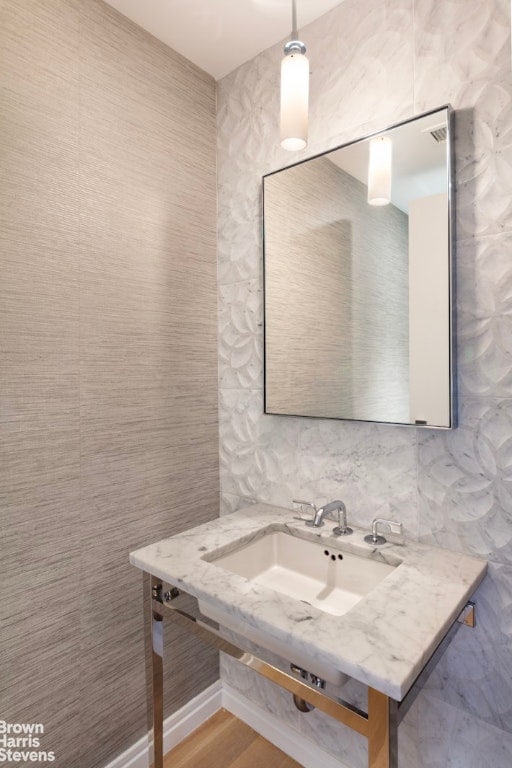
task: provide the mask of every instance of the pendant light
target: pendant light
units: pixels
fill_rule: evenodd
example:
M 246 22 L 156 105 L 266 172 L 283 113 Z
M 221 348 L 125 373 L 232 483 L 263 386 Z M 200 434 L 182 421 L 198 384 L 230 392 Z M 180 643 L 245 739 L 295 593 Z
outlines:
M 389 204 L 391 199 L 392 155 L 392 139 L 388 136 L 379 136 L 371 139 L 369 143 L 368 189 L 368 204 L 376 206 L 381 206 Z
M 281 66 L 281 91 L 280 134 L 281 146 L 285 149 L 293 151 L 302 149 L 307 146 L 308 126 L 309 73 L 309 62 L 306 56 L 306 46 L 298 40 L 296 13 L 296 0 L 292 0 L 292 28 L 291 39 L 284 47 L 284 56 Z

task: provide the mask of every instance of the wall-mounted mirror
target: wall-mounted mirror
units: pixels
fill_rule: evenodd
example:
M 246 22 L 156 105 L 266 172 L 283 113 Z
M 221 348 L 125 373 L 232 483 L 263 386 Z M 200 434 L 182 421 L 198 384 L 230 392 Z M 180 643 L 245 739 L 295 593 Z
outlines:
M 452 150 L 451 109 L 444 107 L 391 127 L 375 136 L 365 138 L 264 176 L 265 413 L 409 424 L 445 428 L 455 426 L 452 390 L 451 317 Z

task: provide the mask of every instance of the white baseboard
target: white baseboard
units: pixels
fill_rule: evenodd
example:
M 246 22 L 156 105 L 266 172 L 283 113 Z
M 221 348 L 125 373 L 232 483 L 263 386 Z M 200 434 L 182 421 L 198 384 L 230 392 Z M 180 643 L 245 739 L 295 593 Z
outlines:
M 296 761 L 305 768 L 348 768 L 331 754 L 322 749 L 295 729 L 283 722 L 267 711 L 260 708 L 229 686 L 223 683 L 221 696 L 222 706 Z
M 305 768 L 348 768 L 346 766 L 290 726 L 278 720 L 270 713 L 260 708 L 225 683 L 218 681 L 164 721 L 164 753 L 169 751 L 223 707 L 234 715 Z M 149 753 L 148 737 L 144 736 L 112 761 L 104 768 L 149 768 Z
M 164 720 L 164 752 L 166 753 L 178 744 L 222 707 L 222 682 L 217 681 L 175 713 Z M 149 750 L 148 737 L 144 736 L 124 752 L 108 764 L 105 768 L 149 768 Z

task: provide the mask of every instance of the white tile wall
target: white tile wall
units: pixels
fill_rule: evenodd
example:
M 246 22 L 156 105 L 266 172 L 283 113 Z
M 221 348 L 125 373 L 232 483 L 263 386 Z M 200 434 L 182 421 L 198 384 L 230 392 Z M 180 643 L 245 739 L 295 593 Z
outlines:
M 489 575 L 477 594 L 479 623 L 474 631 L 461 629 L 399 730 L 400 768 L 510 768 L 512 757 L 512 294 L 510 259 L 512 231 L 512 86 L 508 0 L 349 0 L 301 31 L 312 64 L 309 149 L 293 156 L 280 149 L 278 139 L 279 46 L 266 51 L 219 82 L 218 108 L 221 487 L 224 512 L 258 499 L 288 505 L 294 495 L 322 502 L 338 496 L 346 500 L 352 520 L 366 526 L 377 512 L 403 519 L 408 535 L 487 557 L 491 563 Z M 262 415 L 262 312 L 261 175 L 365 132 L 450 102 L 456 110 L 457 240 L 457 306 L 460 427 L 450 434 L 354 423 Z M 246 672 L 225 664 L 223 674 L 237 687 L 356 768 L 365 766 L 365 748 L 359 739 L 320 714 L 298 715 L 289 698 Z

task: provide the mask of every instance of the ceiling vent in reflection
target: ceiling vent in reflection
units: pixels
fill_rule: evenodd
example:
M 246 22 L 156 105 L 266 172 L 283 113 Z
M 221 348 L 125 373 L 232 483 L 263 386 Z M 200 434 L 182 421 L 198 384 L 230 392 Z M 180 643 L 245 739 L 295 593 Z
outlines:
M 422 130 L 423 133 L 430 133 L 435 142 L 439 144 L 447 141 L 447 125 L 444 123 L 432 126 Z

